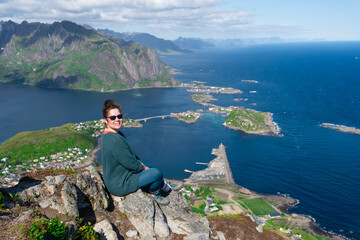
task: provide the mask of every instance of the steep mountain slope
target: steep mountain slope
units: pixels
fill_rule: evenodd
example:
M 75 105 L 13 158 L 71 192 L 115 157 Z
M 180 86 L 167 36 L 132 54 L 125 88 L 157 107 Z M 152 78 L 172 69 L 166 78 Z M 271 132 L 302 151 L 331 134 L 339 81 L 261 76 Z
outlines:
M 128 43 L 118 38 L 107 38 L 88 26 L 81 26 L 68 21 L 56 22 L 52 24 L 34 23 L 23 22 L 19 24 L 8 22 L 0 22 L 0 81 L 7 82 L 17 81 L 27 84 L 45 87 L 60 88 L 71 88 L 104 91 L 126 89 L 141 87 L 154 87 L 172 86 L 180 84 L 174 78 L 170 76 L 168 67 L 162 62 L 153 50 L 132 42 Z

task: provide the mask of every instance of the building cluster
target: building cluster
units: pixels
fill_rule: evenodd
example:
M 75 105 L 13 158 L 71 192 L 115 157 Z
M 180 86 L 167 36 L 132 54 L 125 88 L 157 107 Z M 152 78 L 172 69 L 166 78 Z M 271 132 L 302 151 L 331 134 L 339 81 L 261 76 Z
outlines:
M 44 156 L 41 157 L 22 164 L 17 164 L 14 168 L 10 165 L 6 167 L 6 162 L 8 158 L 1 159 L 1 162 L 4 162 L 3 166 L 3 170 L 1 172 L 2 177 L 0 177 L 0 185 L 7 187 L 13 186 L 17 184 L 19 179 L 19 174 L 16 173 L 25 172 L 29 172 L 44 169 L 71 169 L 81 164 L 88 159 L 87 153 L 91 150 L 87 149 L 81 149 L 77 147 L 72 148 L 68 148 L 67 151 L 57 153 L 46 157 Z
M 192 206 L 194 206 L 196 202 L 205 202 L 206 204 L 205 211 L 209 213 L 215 212 L 219 210 L 212 196 L 207 196 L 205 201 L 203 198 L 199 197 L 195 197 L 195 191 L 199 189 L 199 187 L 192 187 L 192 189 L 190 190 L 184 189 L 183 188 L 181 193 L 184 195 L 188 196 L 190 199 L 189 205 Z
M 103 131 L 105 127 L 103 121 L 104 120 L 95 120 L 93 121 L 87 122 L 83 123 L 85 122 L 76 123 L 72 125 L 72 128 L 78 131 L 86 130 L 90 129 L 95 131 L 94 132 L 92 135 L 92 137 L 96 137 L 100 136 L 102 131 Z
M 190 111 L 186 111 L 188 112 L 184 112 L 178 113 L 178 117 L 183 118 L 190 118 L 194 117 L 196 121 L 197 120 L 200 118 L 201 114 L 196 112 Z
M 186 90 L 189 92 L 202 93 L 208 93 L 225 94 L 236 94 L 241 93 L 241 91 L 237 89 L 232 88 L 228 88 L 211 86 L 197 86 Z
M 210 107 L 209 110 L 210 112 L 219 113 L 229 113 L 233 111 L 234 110 L 238 109 L 240 107 L 232 106 L 224 107 L 216 106 L 212 106 L 214 107 Z

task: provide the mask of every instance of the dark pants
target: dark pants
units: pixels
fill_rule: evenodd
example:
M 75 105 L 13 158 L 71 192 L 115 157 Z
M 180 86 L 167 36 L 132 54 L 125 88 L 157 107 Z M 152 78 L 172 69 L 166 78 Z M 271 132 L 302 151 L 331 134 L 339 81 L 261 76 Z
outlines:
M 152 168 L 144 170 L 139 174 L 139 179 L 138 188 L 140 188 L 146 191 L 148 191 L 152 193 L 156 192 L 156 191 L 161 189 L 164 185 L 164 181 L 162 173 L 158 168 Z

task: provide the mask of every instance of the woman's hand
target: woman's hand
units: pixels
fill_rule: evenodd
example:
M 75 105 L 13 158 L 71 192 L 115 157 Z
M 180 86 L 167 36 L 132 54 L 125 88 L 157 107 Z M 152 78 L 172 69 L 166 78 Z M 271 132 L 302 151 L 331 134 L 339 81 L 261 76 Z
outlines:
M 146 166 L 142 163 L 141 162 L 142 166 L 142 170 L 146 170 L 150 168 Z

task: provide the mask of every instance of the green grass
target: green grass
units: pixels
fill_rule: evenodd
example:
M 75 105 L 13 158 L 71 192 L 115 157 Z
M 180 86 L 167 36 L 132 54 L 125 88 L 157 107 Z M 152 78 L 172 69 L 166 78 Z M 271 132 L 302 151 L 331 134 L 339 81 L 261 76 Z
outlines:
M 191 97 L 193 101 L 208 102 L 212 101 L 213 96 L 206 94 L 195 94 L 191 95 Z
M 299 234 L 301 235 L 301 239 L 306 240 L 329 240 L 329 238 L 325 238 L 317 236 L 313 236 L 313 235 L 303 230 L 292 230 L 291 233 L 295 234 Z
M 273 218 L 275 219 L 271 219 L 267 221 L 268 224 L 274 228 L 281 228 L 285 229 L 286 228 L 285 226 L 287 225 L 288 221 L 286 218 Z
M 260 129 L 269 129 L 269 128 L 265 123 L 265 117 L 261 112 L 257 112 L 253 110 L 249 109 L 236 109 L 231 112 L 227 117 L 225 121 L 226 123 L 230 123 L 233 126 L 241 128 L 247 131 L 256 131 Z M 250 121 L 253 124 L 249 124 Z
M 178 118 L 181 119 L 185 120 L 186 121 L 194 120 L 195 118 L 195 116 L 193 115 L 187 116 L 183 116 L 179 115 Z
M 9 163 L 17 164 L 22 163 L 45 156 L 65 151 L 67 148 L 78 147 L 82 149 L 86 148 L 91 149 L 95 146 L 96 139 L 91 136 L 92 132 L 91 130 L 85 130 L 79 131 L 75 130 L 70 127 L 71 124 L 67 124 L 60 127 L 35 131 L 23 132 L 19 133 L 9 140 L 0 146 L 0 158 L 7 157 L 9 158 Z
M 251 199 L 246 199 L 240 200 L 257 216 L 262 216 L 273 213 L 277 213 L 264 199 L 260 198 L 253 198 Z
M 201 205 L 198 207 L 191 207 L 191 210 L 196 213 L 199 214 L 203 215 L 205 214 L 205 210 L 204 212 L 206 205 L 207 204 L 203 201 Z

